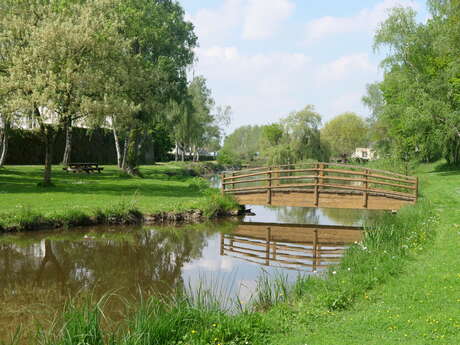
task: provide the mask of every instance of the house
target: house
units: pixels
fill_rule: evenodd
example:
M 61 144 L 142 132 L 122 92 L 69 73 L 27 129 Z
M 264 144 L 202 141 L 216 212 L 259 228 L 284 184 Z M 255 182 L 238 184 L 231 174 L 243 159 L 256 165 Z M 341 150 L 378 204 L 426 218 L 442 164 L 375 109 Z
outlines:
M 365 161 L 377 159 L 378 157 L 376 153 L 373 149 L 369 148 L 356 148 L 354 153 L 351 156 L 352 159 L 367 160 Z

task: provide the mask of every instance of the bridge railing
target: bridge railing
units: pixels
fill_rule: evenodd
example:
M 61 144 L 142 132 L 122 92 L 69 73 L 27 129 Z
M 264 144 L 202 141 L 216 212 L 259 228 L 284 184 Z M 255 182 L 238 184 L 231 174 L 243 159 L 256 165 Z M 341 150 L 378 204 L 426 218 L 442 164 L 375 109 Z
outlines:
M 236 194 L 267 191 L 267 203 L 271 203 L 271 195 L 273 191 L 293 190 L 314 193 L 317 206 L 318 200 L 318 195 L 323 192 L 363 194 L 363 206 L 366 207 L 368 195 L 384 196 L 416 203 L 418 195 L 418 178 L 378 169 L 373 169 L 361 166 L 357 166 L 334 163 L 306 163 L 308 164 L 287 165 L 264 167 L 222 173 L 222 193 Z

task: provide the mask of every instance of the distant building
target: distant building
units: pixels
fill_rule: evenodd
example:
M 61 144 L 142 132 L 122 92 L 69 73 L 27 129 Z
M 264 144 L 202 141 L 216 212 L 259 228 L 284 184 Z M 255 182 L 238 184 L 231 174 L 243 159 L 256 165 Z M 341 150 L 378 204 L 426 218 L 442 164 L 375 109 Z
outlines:
M 354 153 L 351 156 L 352 159 L 369 160 L 373 160 L 378 158 L 376 152 L 370 148 L 356 148 Z

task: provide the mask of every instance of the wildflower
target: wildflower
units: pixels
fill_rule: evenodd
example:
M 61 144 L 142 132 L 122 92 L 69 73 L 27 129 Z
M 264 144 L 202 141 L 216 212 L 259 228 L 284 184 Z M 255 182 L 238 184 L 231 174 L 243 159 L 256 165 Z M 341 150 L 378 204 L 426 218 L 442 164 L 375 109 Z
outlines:
M 351 269 L 352 268 L 348 267 L 348 271 L 351 271 Z
M 335 274 L 338 272 L 334 271 L 331 273 L 335 275 Z
M 192 330 L 191 333 L 194 334 L 198 332 L 196 330 Z

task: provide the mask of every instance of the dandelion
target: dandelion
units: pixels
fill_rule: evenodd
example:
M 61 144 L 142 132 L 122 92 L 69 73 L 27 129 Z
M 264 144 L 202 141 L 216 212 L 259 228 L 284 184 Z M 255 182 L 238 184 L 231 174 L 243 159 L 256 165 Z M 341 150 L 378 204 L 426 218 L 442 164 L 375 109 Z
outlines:
M 198 332 L 196 330 L 192 330 L 191 333 L 194 334 Z

